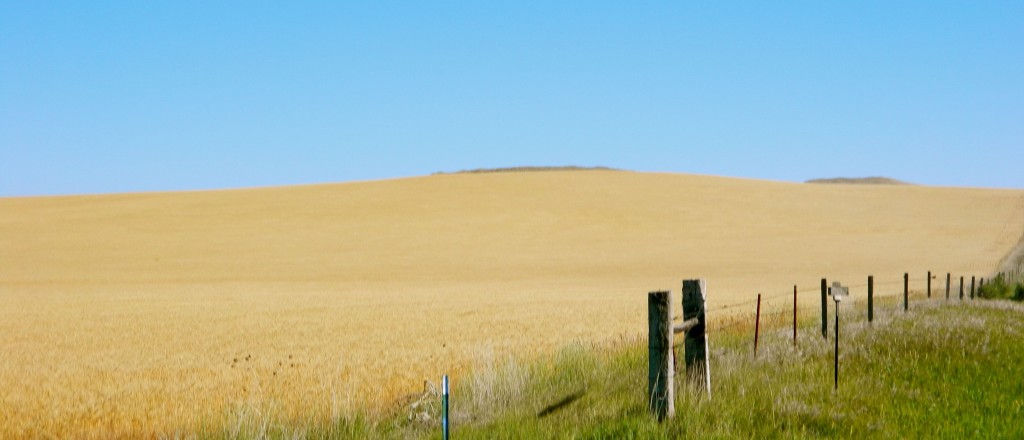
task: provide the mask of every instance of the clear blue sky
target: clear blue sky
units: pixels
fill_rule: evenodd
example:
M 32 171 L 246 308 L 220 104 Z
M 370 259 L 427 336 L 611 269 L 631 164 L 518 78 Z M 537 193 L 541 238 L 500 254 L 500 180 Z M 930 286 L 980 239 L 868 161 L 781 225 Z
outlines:
M 0 196 L 221 188 L 393 178 L 469 168 L 526 165 L 600 165 L 644 171 L 682 172 L 796 181 L 815 177 L 885 175 L 923 184 L 1024 188 L 1024 1 L 909 2 L 611 2 L 241 2 L 10 2 L 0 3 Z

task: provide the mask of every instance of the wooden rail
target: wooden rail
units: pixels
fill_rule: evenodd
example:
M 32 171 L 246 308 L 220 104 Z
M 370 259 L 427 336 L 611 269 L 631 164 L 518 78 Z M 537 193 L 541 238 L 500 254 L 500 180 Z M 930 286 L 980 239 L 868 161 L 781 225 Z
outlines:
M 674 326 L 673 327 L 673 333 L 676 334 L 685 332 L 691 329 L 699 324 L 700 320 L 696 318 L 692 318 Z

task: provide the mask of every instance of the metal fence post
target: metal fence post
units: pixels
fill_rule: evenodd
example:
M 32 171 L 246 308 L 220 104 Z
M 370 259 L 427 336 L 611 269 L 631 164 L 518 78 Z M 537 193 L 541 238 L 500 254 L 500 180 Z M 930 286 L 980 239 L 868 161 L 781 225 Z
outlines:
M 822 336 L 827 339 L 827 291 L 828 287 L 826 278 L 821 278 L 821 306 L 822 328 Z
M 873 321 L 873 276 L 868 276 L 868 283 L 867 287 L 868 291 L 868 319 L 869 323 Z

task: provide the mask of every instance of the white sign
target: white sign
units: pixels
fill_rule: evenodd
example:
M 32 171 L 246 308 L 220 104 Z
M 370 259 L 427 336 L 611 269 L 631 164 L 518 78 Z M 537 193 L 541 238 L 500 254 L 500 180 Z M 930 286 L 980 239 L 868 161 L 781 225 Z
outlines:
M 838 282 L 834 282 L 830 290 L 831 295 L 832 295 L 835 302 L 839 303 L 843 297 L 848 295 L 848 288 L 843 286 Z

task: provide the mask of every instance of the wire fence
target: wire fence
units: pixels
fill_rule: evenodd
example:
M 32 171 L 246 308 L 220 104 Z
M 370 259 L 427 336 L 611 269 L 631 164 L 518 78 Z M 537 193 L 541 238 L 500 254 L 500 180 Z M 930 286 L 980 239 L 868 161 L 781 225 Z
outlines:
M 1000 276 L 1008 283 L 1024 283 L 1024 261 L 1015 268 L 984 277 L 974 274 L 955 274 L 951 272 L 935 272 L 913 275 L 907 274 L 907 300 L 919 302 L 923 300 L 951 300 L 961 298 L 961 282 L 963 282 L 963 297 L 968 300 L 972 287 L 976 292 L 985 281 L 991 282 L 993 277 Z M 760 328 L 768 330 L 790 327 L 796 322 L 819 318 L 822 308 L 821 285 L 813 286 L 794 286 L 786 291 L 774 290 L 760 293 L 761 310 L 760 317 Z M 745 300 L 713 306 L 706 309 L 708 331 L 715 333 L 731 333 L 753 330 L 757 324 L 758 294 L 754 293 Z M 873 300 L 875 308 L 880 311 L 892 308 L 898 309 L 903 307 L 904 279 L 900 276 L 880 280 L 876 279 L 872 281 Z M 842 285 L 849 289 L 850 296 L 841 307 L 854 309 L 863 314 L 867 314 L 869 278 L 865 275 L 862 282 Z M 833 300 L 826 297 L 826 308 L 832 308 L 827 303 Z
M 699 383 L 711 397 L 709 334 L 733 334 L 739 338 L 753 327 L 753 356 L 757 358 L 760 336 L 792 325 L 792 343 L 797 346 L 802 314 L 804 322 L 821 317 L 821 336 L 829 338 L 829 308 L 835 313 L 831 338 L 835 343 L 834 385 L 838 390 L 840 309 L 864 310 L 870 323 L 876 313 L 894 309 L 908 312 L 912 300 L 917 304 L 924 302 L 935 304 L 952 301 L 962 302 L 981 298 L 980 290 L 986 279 L 977 275 L 957 275 L 957 295 L 952 297 L 954 275 L 948 272 L 940 288 L 946 295 L 932 297 L 939 274 L 927 271 L 925 278 L 913 277 L 915 290 L 911 290 L 911 278 L 908 271 L 897 282 L 887 279 L 877 283 L 872 275 L 864 278 L 866 282 L 844 285 L 835 280 L 830 288 L 825 277 L 815 289 L 803 288 L 803 303 L 800 288 L 796 285 L 784 292 L 758 293 L 755 298 L 707 308 L 706 280 L 683 280 L 682 297 L 683 321 L 675 325 L 672 321 L 681 318 L 672 314 L 672 296 L 670 291 L 657 291 L 648 293 L 648 400 L 650 408 L 660 422 L 674 413 L 675 389 L 674 378 L 681 365 L 677 362 L 679 345 L 673 342 L 673 334 L 684 333 L 682 341 L 686 380 Z M 997 274 L 997 280 L 1024 278 L 1024 270 L 1019 266 L 1010 272 Z M 864 297 L 853 296 L 853 292 L 863 292 Z

